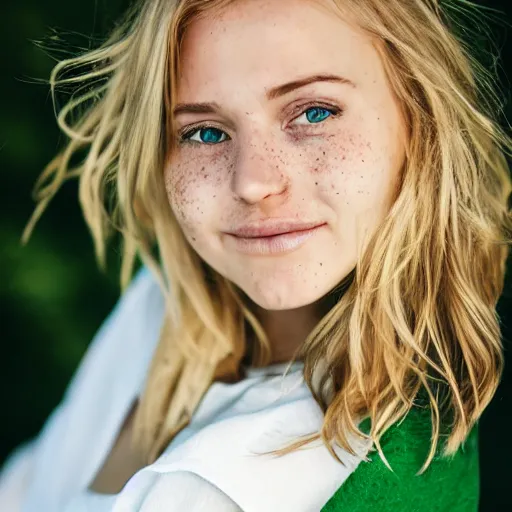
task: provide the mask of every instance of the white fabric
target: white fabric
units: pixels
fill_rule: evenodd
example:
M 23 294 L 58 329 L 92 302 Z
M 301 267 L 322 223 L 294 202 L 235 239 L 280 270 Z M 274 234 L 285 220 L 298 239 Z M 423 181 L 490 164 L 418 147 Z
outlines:
M 25 456 L 25 465 L 30 457 L 31 475 L 23 496 L 22 512 L 61 512 L 72 497 L 86 488 L 115 439 L 127 411 L 142 387 L 147 369 L 157 342 L 163 316 L 163 299 L 157 284 L 147 269 L 143 269 L 135 278 L 128 289 L 93 339 L 61 402 L 52 413 L 32 446 L 32 453 Z M 20 471 L 13 462 L 8 460 L 0 477 L 0 489 L 11 475 Z M 0 500 L 0 511 L 10 510 Z
M 0 474 L 0 510 L 28 512 L 179 512 L 274 512 L 317 512 L 362 460 L 336 448 L 337 455 L 345 462 L 344 466 L 338 463 L 320 442 L 281 457 L 255 454 L 281 447 L 299 436 L 319 430 L 323 417 L 302 377 L 302 365 L 297 362 L 286 376 L 281 377 L 287 365 L 276 365 L 263 369 L 248 369 L 247 378 L 235 384 L 213 383 L 193 416 L 191 423 L 176 436 L 157 461 L 133 475 L 118 495 L 107 496 L 86 491 L 87 487 L 105 459 L 134 400 L 140 393 L 158 338 L 163 316 L 163 301 L 158 285 L 146 268 L 136 278 L 96 336 L 72 381 L 62 402 L 51 415 L 37 439 L 13 455 Z M 354 440 L 353 446 L 361 457 L 367 453 L 369 445 Z
M 34 453 L 34 441 L 29 441 L 19 446 L 10 456 L 4 466 L 0 475 L 0 511 L 20 512 L 21 508 L 21 502 L 29 484 L 33 465 Z

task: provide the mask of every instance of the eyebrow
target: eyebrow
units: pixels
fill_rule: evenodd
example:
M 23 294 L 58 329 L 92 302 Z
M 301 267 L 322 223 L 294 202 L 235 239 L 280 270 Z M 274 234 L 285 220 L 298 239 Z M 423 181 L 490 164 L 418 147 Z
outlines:
M 355 83 L 346 78 L 337 75 L 327 74 L 322 74 L 305 77 L 272 88 L 267 91 L 266 96 L 268 100 L 273 100 L 297 89 L 316 82 L 330 82 L 348 85 L 355 88 Z M 173 110 L 173 116 L 188 113 L 195 113 L 206 114 L 215 113 L 222 109 L 217 102 L 207 102 L 205 103 L 185 103 L 177 104 Z

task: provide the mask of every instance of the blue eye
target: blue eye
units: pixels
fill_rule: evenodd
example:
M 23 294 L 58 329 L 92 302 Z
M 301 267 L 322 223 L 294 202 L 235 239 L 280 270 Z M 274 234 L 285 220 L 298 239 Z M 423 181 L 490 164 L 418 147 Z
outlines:
M 226 134 L 221 130 L 213 127 L 204 126 L 200 126 L 186 133 L 182 137 L 181 141 L 190 141 L 202 143 L 207 144 L 216 144 L 223 141 L 221 137 Z M 194 134 L 199 134 L 199 140 L 193 138 Z
M 309 122 L 313 123 L 317 123 L 322 121 L 331 115 L 331 111 L 327 109 L 319 107 L 313 107 L 308 109 L 305 113 L 307 118 Z

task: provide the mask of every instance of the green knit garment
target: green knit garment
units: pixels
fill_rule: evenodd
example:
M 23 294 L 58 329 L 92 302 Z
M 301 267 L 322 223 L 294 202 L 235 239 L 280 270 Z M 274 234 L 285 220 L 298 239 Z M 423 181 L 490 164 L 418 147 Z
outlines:
M 479 474 L 478 424 L 473 428 L 465 442 L 452 457 L 441 456 L 441 441 L 434 458 L 425 472 L 421 475 L 415 476 L 426 459 L 430 447 L 431 425 L 430 410 L 416 407 L 409 412 L 404 420 L 390 427 L 381 438 L 381 447 L 394 473 L 387 468 L 377 451 L 371 451 L 368 455 L 372 462 L 362 461 L 355 470 L 322 508 L 322 512 L 478 512 L 480 491 Z M 370 429 L 370 420 L 366 419 L 361 425 L 361 430 L 367 434 Z

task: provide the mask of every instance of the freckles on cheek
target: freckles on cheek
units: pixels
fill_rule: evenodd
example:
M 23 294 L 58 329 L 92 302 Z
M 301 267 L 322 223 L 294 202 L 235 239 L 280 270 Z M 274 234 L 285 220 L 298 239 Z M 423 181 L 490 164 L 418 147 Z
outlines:
M 165 178 L 166 191 L 170 205 L 178 221 L 184 229 L 197 231 L 214 214 L 216 202 L 221 201 L 221 189 L 224 184 L 225 176 L 229 169 L 225 162 L 225 158 L 210 156 L 207 161 L 197 158 L 191 161 L 176 163 L 166 169 Z
M 392 172 L 389 151 L 372 138 L 371 134 L 366 134 L 362 131 L 343 132 L 326 135 L 323 143 L 309 153 L 309 163 L 308 167 L 313 187 L 325 197 L 326 201 L 334 205 L 339 204 L 342 200 L 346 206 L 357 208 L 365 207 L 366 203 L 374 201 L 378 203 L 381 195 L 385 194 Z
M 350 132 L 335 133 L 325 136 L 324 142 L 312 151 L 307 152 L 310 161 L 309 166 L 309 170 L 312 175 L 341 174 L 352 171 L 361 164 L 369 163 L 374 159 L 372 153 L 372 145 L 368 138 L 359 133 Z
M 194 187 L 197 183 L 197 176 L 192 173 L 186 171 L 186 166 L 176 165 L 167 169 L 165 176 L 165 185 L 168 198 L 173 211 L 179 220 L 185 218 L 188 210 L 194 205 L 195 201 L 193 194 Z

